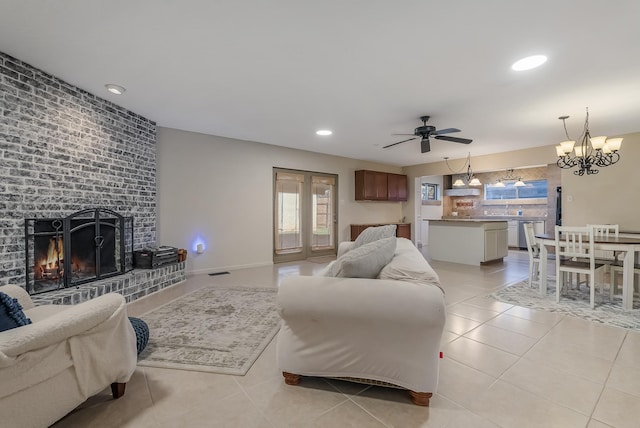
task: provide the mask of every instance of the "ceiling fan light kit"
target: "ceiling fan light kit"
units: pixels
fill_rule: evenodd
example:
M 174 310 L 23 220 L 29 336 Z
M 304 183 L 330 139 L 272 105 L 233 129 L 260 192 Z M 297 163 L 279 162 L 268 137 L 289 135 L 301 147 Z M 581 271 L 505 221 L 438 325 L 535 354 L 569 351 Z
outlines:
M 560 143 L 556 148 L 556 152 L 558 156 L 557 166 L 564 169 L 569 169 L 575 167 L 579 168 L 572 173 L 579 176 L 596 174 L 600 171 L 594 167 L 606 167 L 614 164 L 618 162 L 620 158 L 619 152 L 623 138 L 613 138 L 609 139 L 605 136 L 591 137 L 589 127 L 589 113 L 587 107 L 584 129 L 580 142 L 577 146 L 575 141 L 569 138 L 566 126 L 566 119 L 570 116 L 560 116 L 559 119 L 563 121 L 565 133 L 567 140 Z
M 424 115 L 419 118 L 423 122 L 423 126 L 415 127 L 413 134 L 391 134 L 394 135 L 411 135 L 413 137 L 382 147 L 387 148 L 409 141 L 421 138 L 421 153 L 425 153 L 430 152 L 431 148 L 430 143 L 430 138 L 432 135 L 434 139 L 436 139 L 465 144 L 469 144 L 473 141 L 470 139 L 441 135 L 456 132 L 460 132 L 460 130 L 456 128 L 449 128 L 437 130 L 435 126 L 427 125 L 427 122 L 431 116 Z

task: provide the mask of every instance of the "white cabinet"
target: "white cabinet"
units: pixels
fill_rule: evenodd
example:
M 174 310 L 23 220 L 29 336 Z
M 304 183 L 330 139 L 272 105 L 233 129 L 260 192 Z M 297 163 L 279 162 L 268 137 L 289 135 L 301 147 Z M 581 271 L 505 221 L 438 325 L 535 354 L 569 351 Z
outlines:
M 508 223 L 508 247 L 518 247 L 519 245 L 519 238 L 518 233 L 519 221 L 517 220 L 509 220 Z
M 546 232 L 546 226 L 545 221 L 534 221 L 533 224 L 534 233 L 537 234 L 545 234 Z
M 503 230 L 485 230 L 485 248 L 484 261 L 489 261 L 503 258 L 507 256 L 508 251 L 507 246 L 508 234 L 507 230 L 501 229 Z
M 508 234 L 506 221 L 458 220 L 429 220 L 429 255 L 432 260 L 437 260 L 474 265 L 478 265 L 489 262 L 502 260 L 507 254 L 508 250 L 507 245 Z

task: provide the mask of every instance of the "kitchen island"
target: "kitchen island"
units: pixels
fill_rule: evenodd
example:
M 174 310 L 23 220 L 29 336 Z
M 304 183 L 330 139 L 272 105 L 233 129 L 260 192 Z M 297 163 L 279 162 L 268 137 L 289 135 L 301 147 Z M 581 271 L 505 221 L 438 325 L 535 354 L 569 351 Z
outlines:
M 504 220 L 458 219 L 449 219 L 445 220 L 429 220 L 429 257 L 433 260 L 452 262 L 473 265 L 479 265 L 494 262 L 500 262 L 508 253 L 508 223 Z

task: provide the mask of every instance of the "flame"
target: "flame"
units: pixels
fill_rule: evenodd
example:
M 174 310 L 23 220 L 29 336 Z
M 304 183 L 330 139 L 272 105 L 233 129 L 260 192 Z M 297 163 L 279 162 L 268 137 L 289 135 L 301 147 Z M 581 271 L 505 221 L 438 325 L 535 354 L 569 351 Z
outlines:
M 64 260 L 63 246 L 63 242 L 62 238 L 58 238 L 57 249 L 56 248 L 56 243 L 55 239 L 50 239 L 47 253 L 47 257 L 46 264 L 48 268 L 53 268 L 57 267 L 59 260 Z
M 41 279 L 45 275 L 57 271 L 58 267 L 58 260 L 61 265 L 64 258 L 64 254 L 62 238 L 58 238 L 56 246 L 56 239 L 52 238 L 49 241 L 49 245 L 46 256 L 38 260 L 37 266 L 41 269 L 36 269 L 36 279 Z

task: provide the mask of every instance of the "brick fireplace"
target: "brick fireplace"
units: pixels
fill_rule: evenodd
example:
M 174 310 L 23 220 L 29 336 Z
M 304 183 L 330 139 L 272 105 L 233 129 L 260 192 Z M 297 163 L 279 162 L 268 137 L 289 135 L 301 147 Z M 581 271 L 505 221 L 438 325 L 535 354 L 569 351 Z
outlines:
M 62 80 L 6 54 L 0 52 L 0 285 L 13 284 L 25 287 L 28 282 L 28 274 L 26 265 L 25 219 L 64 219 L 72 213 L 94 207 L 108 209 L 133 219 L 133 251 L 156 244 L 156 126 L 154 122 Z M 130 289 L 131 300 L 141 290 Z M 57 274 L 49 267 L 46 275 L 51 277 Z

